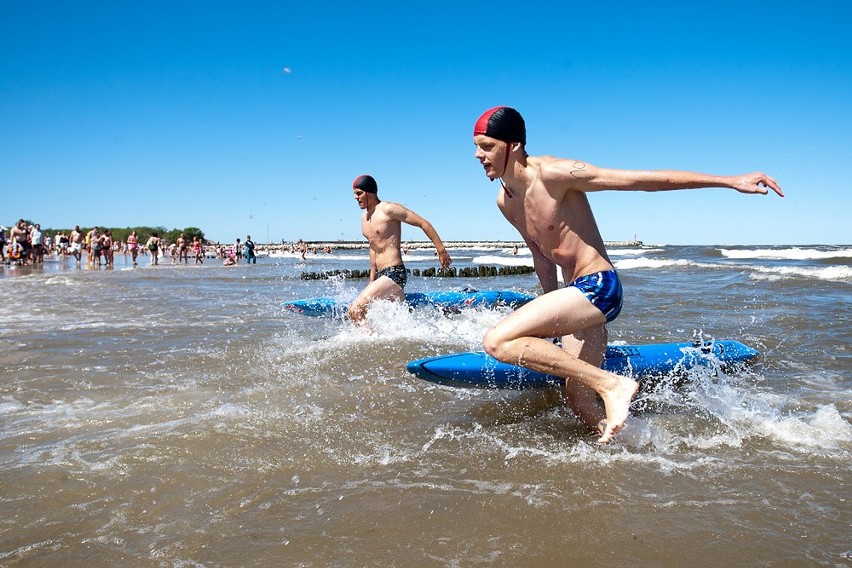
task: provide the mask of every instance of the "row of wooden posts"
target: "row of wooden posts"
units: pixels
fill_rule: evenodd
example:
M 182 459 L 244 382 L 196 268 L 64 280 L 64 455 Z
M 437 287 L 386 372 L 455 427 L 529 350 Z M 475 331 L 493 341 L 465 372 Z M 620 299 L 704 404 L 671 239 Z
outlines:
M 418 269 L 408 270 L 412 276 L 435 277 L 490 277 L 529 274 L 535 272 L 532 266 L 501 266 L 501 267 L 481 265 L 477 267 L 464 267 L 459 269 L 452 267 L 446 269 L 436 268 Z M 340 270 L 317 272 L 304 272 L 300 275 L 302 280 L 320 280 L 340 276 L 357 279 L 370 277 L 370 270 L 359 270 Z

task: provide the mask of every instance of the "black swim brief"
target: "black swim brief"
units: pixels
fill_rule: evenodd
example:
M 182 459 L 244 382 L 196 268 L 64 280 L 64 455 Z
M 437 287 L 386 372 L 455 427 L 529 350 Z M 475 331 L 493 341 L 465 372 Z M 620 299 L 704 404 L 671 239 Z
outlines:
M 388 267 L 382 269 L 377 272 L 377 277 L 385 276 L 389 278 L 399 286 L 399 287 L 404 289 L 407 281 L 407 273 L 404 264 Z

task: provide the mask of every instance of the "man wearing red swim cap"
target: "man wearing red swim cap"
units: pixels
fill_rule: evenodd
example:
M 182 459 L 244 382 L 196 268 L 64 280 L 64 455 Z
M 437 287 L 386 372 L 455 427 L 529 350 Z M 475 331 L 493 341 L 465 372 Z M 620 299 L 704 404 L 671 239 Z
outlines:
M 348 313 L 351 320 L 358 324 L 365 318 L 370 301 L 381 299 L 404 301 L 404 289 L 407 279 L 407 272 L 402 260 L 401 243 L 401 223 L 419 227 L 434 244 L 442 267 L 446 269 L 450 266 L 451 260 L 440 238 L 431 223 L 414 212 L 399 204 L 380 200 L 377 195 L 378 189 L 376 181 L 371 175 L 361 175 L 353 183 L 353 192 L 358 205 L 364 212 L 362 216 L 362 232 L 369 242 L 371 271 L 369 284 L 349 307 Z
M 616 318 L 621 309 L 621 284 L 606 251 L 586 194 L 601 190 L 658 191 L 711 187 L 731 188 L 746 194 L 768 194 L 768 187 L 783 197 L 781 189 L 774 179 L 760 172 L 733 176 L 710 175 L 681 171 L 632 171 L 600 168 L 578 160 L 526 155 L 526 125 L 517 110 L 507 107 L 496 107 L 484 112 L 474 125 L 475 155 L 492 181 L 501 179 L 496 203 L 509 222 L 518 230 L 531 251 L 536 272 L 544 292 L 542 296 L 515 311 L 487 332 L 483 341 L 485 351 L 499 360 L 566 377 L 565 393 L 568 403 L 583 421 L 600 432 L 598 443 L 608 443 L 623 426 L 628 416 L 630 403 L 638 388 L 636 381 L 601 370 L 607 340 L 606 323 Z M 566 287 L 557 289 L 557 268 L 561 269 Z M 563 349 L 545 338 L 562 337 Z

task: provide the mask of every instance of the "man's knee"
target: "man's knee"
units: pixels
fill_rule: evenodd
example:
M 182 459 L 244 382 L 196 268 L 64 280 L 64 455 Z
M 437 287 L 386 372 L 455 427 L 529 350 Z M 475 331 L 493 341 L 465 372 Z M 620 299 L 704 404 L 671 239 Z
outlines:
M 502 361 L 505 361 L 505 356 L 507 339 L 500 332 L 497 327 L 493 327 L 485 335 L 482 342 L 483 349 L 490 356 Z

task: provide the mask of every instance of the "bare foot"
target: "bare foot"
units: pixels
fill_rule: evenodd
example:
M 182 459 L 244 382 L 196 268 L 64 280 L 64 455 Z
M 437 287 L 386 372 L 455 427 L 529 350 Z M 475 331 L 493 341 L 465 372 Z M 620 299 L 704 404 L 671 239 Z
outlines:
M 629 412 L 629 406 L 633 397 L 638 390 L 639 384 L 631 379 L 624 377 L 618 377 L 618 383 L 610 389 L 601 394 L 605 405 L 607 418 L 603 421 L 604 425 L 602 435 L 597 441 L 598 444 L 605 444 L 609 443 L 617 432 L 622 429 L 627 419 Z M 601 425 L 599 422 L 599 429 Z

